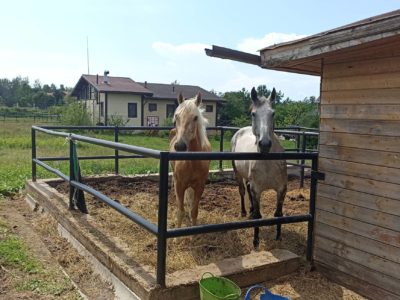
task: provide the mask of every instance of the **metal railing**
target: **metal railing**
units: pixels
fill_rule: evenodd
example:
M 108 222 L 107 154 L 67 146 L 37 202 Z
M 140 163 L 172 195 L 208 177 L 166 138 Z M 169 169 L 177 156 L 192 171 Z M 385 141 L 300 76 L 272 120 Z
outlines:
M 103 202 L 157 237 L 157 275 L 156 280 L 161 286 L 165 286 L 167 239 L 177 237 L 230 230 L 234 230 L 246 228 L 303 222 L 308 222 L 306 259 L 310 261 L 312 257 L 313 229 L 315 210 L 315 201 L 318 173 L 318 154 L 313 152 L 272 153 L 268 154 L 254 153 L 208 152 L 167 152 L 130 145 L 118 142 L 118 133 L 122 130 L 154 130 L 154 127 L 128 127 L 120 128 L 103 126 L 99 127 L 89 126 L 68 127 L 64 126 L 48 126 L 44 127 L 32 126 L 32 180 L 37 181 L 36 166 L 38 165 L 55 174 L 69 183 L 70 195 L 69 199 L 71 208 L 73 187 L 85 192 Z M 216 224 L 201 225 L 183 228 L 168 229 L 167 224 L 169 164 L 171 160 L 295 160 L 311 160 L 311 172 L 310 201 L 308 214 L 232 222 Z M 118 160 L 127 158 L 148 157 L 159 159 L 159 198 L 158 221 L 157 225 L 152 223 L 138 214 L 132 211 L 98 191 L 76 180 L 72 180 L 73 150 L 74 141 L 78 141 L 110 148 L 115 150 L 115 156 L 92 156 L 82 157 L 78 159 L 115 159 L 115 170 L 118 174 Z M 62 157 L 37 157 L 36 146 L 36 136 L 37 132 L 69 139 L 70 154 L 68 158 Z M 57 131 L 53 129 L 66 129 L 71 130 L 75 129 L 86 130 L 90 129 L 101 130 L 115 130 L 115 141 L 113 142 L 81 135 Z M 70 172 L 69 176 L 45 163 L 45 161 L 55 161 L 58 160 L 70 160 Z M 210 127 L 210 130 L 221 130 L 220 146 L 223 151 L 223 130 L 232 130 L 233 128 Z M 119 155 L 117 151 L 125 151 L 133 155 Z M 169 130 L 171 127 L 158 127 L 158 130 Z

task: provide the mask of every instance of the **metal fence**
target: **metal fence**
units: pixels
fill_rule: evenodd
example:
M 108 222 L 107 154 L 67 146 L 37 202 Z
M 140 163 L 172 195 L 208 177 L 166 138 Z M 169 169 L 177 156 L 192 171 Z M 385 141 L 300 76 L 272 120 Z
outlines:
M 118 142 L 119 132 L 123 130 L 155 130 L 154 127 L 142 127 L 80 126 L 76 127 L 58 126 L 32 126 L 31 134 L 32 140 L 32 180 L 37 181 L 36 169 L 38 165 L 55 174 L 69 183 L 70 195 L 70 206 L 71 208 L 73 189 L 76 188 L 90 194 L 114 209 L 157 237 L 157 283 L 165 287 L 167 239 L 176 237 L 256 227 L 303 222 L 308 222 L 307 245 L 306 259 L 311 260 L 312 256 L 313 230 L 315 207 L 316 186 L 319 172 L 317 164 L 318 152 L 293 152 L 264 154 L 258 153 L 241 153 L 223 152 L 224 132 L 238 129 L 230 127 L 211 127 L 207 129 L 219 131 L 220 137 L 220 152 L 176 152 L 160 151 L 126 144 Z M 309 214 L 232 222 L 216 224 L 201 225 L 183 228 L 168 229 L 167 225 L 169 164 L 171 160 L 217 160 L 221 161 L 226 160 L 311 160 L 311 177 Z M 115 159 L 115 173 L 118 174 L 118 165 L 120 159 L 149 157 L 159 159 L 159 200 L 158 221 L 157 225 L 153 223 L 96 190 L 76 180 L 72 180 L 73 176 L 73 145 L 75 141 L 83 142 L 114 149 L 116 155 L 104 156 L 93 156 L 79 157 L 79 159 Z M 69 157 L 37 157 L 36 148 L 36 136 L 37 132 L 69 139 Z M 71 133 L 57 131 L 57 129 L 68 130 L 114 130 L 114 142 Z M 59 161 L 61 160 L 69 160 L 70 166 L 70 172 L 69 176 L 45 163 L 47 161 Z M 119 155 L 119 151 L 131 152 L 131 155 Z M 172 127 L 155 127 L 160 130 L 170 130 Z

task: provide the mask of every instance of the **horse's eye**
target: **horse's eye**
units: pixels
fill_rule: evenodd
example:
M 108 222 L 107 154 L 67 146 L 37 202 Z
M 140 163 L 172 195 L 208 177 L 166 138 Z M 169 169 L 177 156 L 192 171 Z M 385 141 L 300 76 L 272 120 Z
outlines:
M 251 115 L 253 117 L 255 117 L 256 113 L 255 115 L 255 112 L 252 112 Z
M 198 116 L 195 116 L 194 119 L 194 121 L 197 121 L 198 120 Z
M 275 116 L 275 112 L 273 112 L 272 115 L 273 118 Z

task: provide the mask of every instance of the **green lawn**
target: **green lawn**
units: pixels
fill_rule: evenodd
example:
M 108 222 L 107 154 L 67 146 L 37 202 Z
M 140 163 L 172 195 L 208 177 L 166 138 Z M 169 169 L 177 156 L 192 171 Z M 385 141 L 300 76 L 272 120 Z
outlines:
M 25 180 L 31 178 L 31 131 L 32 121 L 0 121 L 0 195 L 6 195 L 11 194 L 23 187 Z M 68 142 L 64 138 L 51 136 L 43 133 L 37 133 L 37 157 L 62 156 L 68 156 L 69 150 Z M 120 174 L 141 174 L 151 172 L 158 172 L 158 161 L 155 159 L 148 158 L 144 159 L 120 159 Z M 132 134 L 121 134 L 119 140 L 123 143 L 145 147 L 160 150 L 168 150 L 168 137 L 160 137 L 148 136 L 144 134 L 130 135 Z M 83 175 L 89 175 L 114 172 L 114 160 L 83 160 L 80 162 Z M 78 142 L 78 156 L 113 155 L 115 150 L 80 142 Z M 87 135 L 108 140 L 113 141 L 114 137 L 112 132 L 97 133 L 89 132 L 79 134 Z M 61 170 L 63 173 L 69 175 L 68 162 L 48 162 L 48 164 Z M 55 177 L 55 175 L 37 166 L 37 178 L 46 178 Z M 219 151 L 219 137 L 209 136 L 213 151 Z M 229 152 L 230 137 L 226 135 L 224 143 L 224 150 Z M 284 141 L 284 148 L 295 148 L 294 142 Z M 210 168 L 218 168 L 218 161 L 213 161 Z M 224 161 L 224 167 L 231 167 L 231 161 Z M 121 151 L 120 154 L 126 154 Z

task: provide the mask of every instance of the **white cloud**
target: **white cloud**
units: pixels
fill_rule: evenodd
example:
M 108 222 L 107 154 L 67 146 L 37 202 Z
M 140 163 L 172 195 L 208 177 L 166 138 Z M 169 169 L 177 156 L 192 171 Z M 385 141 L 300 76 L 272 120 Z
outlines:
M 205 55 L 204 48 L 209 48 L 209 46 L 201 43 L 179 44 L 172 44 L 164 42 L 154 42 L 152 47 L 159 59 L 153 59 L 151 63 L 147 62 L 147 71 L 143 71 L 141 75 L 147 80 L 158 82 L 171 82 L 176 80 L 182 84 L 197 85 L 209 90 L 213 89 L 218 92 L 237 91 L 243 88 L 249 90 L 254 86 L 264 84 L 269 88 L 275 87 L 277 90 L 281 90 L 285 96 L 295 100 L 300 100 L 307 96 L 318 95 L 319 87 L 319 78 L 314 76 L 308 76 L 262 69 L 256 66 L 250 65 L 229 60 L 209 57 Z M 267 45 L 264 40 L 261 43 L 262 47 Z M 292 37 L 301 37 L 298 35 L 289 35 Z M 134 78 L 134 80 L 143 80 L 140 78 Z M 290 37 L 285 37 L 286 41 Z
M 263 37 L 258 39 L 256 38 L 249 38 L 245 39 L 237 45 L 238 50 L 250 53 L 257 53 L 261 49 L 271 45 L 290 41 L 306 37 L 306 35 L 301 35 L 293 33 L 291 34 L 273 32 L 267 34 Z

